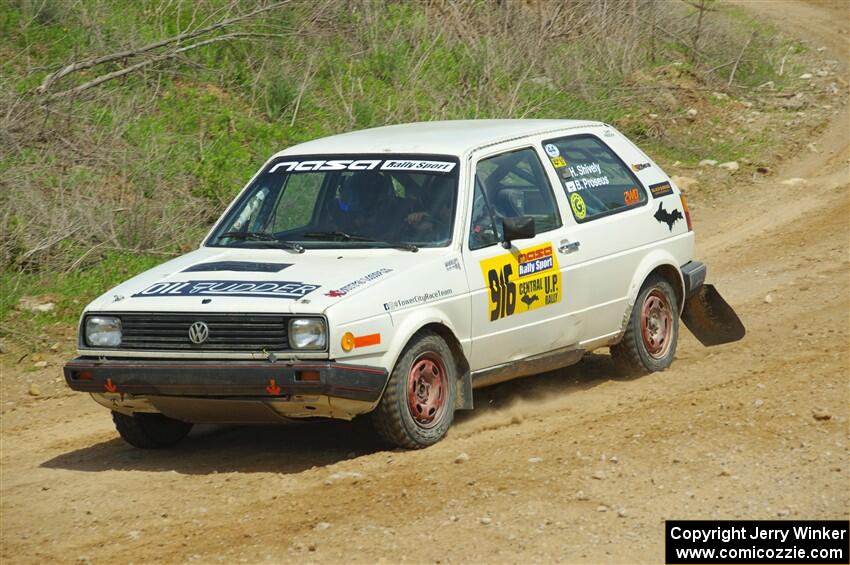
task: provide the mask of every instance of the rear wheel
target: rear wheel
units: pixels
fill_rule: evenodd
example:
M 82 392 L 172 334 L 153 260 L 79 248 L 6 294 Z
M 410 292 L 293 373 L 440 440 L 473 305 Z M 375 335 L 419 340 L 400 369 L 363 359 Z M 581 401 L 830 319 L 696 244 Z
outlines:
M 456 366 L 450 348 L 440 336 L 430 332 L 419 332 L 408 344 L 392 371 L 385 391 L 377 408 L 371 414 L 373 424 L 377 432 L 385 441 L 396 446 L 412 449 L 422 448 L 437 442 L 445 435 L 453 420 L 455 398 Z
M 622 341 L 611 348 L 612 357 L 621 367 L 632 373 L 644 374 L 666 369 L 672 362 L 677 345 L 678 333 L 679 311 L 675 293 L 669 282 L 659 275 L 652 275 L 645 282 L 636 300 Z
M 149 449 L 163 448 L 173 446 L 183 439 L 192 428 L 192 424 L 173 419 L 161 414 L 154 414 L 142 413 L 130 416 L 113 411 L 112 416 L 117 430 L 123 439 L 131 445 L 138 448 Z

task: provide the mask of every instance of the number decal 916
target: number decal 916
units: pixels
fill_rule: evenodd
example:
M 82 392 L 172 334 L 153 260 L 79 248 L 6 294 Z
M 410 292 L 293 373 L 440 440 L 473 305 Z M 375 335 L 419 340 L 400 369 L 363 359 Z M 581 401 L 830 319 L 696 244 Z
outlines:
M 480 263 L 485 283 L 489 293 L 489 320 L 494 321 L 560 302 L 562 290 L 560 269 L 551 244 L 549 243 L 501 255 L 485 260 Z

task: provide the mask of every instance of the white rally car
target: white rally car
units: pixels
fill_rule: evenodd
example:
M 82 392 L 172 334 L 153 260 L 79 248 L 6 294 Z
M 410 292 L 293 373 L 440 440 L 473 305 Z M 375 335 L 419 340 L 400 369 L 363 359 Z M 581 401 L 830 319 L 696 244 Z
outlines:
M 172 445 L 184 437 L 193 423 L 285 422 L 308 417 L 352 418 L 369 412 L 378 433 L 391 444 L 417 449 L 444 437 L 457 409 L 472 409 L 474 388 L 577 363 L 584 353 L 608 345 L 614 358 L 634 372 L 658 371 L 670 366 L 676 349 L 679 316 L 706 346 L 741 339 L 745 330 L 731 309 L 705 280 L 705 266 L 693 259 L 694 238 L 686 202 L 673 182 L 651 159 L 615 129 L 604 123 L 566 120 L 489 120 L 416 123 L 352 132 L 300 144 L 274 155 L 244 188 L 197 250 L 148 271 L 103 294 L 86 308 L 80 322 L 79 357 L 64 366 L 66 382 L 111 410 L 120 435 L 132 445 L 148 448 Z

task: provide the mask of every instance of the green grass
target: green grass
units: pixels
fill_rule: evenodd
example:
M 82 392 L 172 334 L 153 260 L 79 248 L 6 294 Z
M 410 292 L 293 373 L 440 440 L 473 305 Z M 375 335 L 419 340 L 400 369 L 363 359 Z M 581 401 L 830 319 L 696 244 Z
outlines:
M 5 325 L 11 320 L 29 322 L 38 326 L 56 323 L 75 323 L 86 304 L 109 289 L 126 280 L 165 261 L 168 257 L 136 255 L 124 253 L 112 253 L 105 256 L 96 268 L 57 274 L 41 273 L 37 274 L 0 271 L 0 287 L 3 291 L 0 295 L 0 318 Z M 56 306 L 51 312 L 26 312 L 15 309 L 23 296 L 37 296 L 49 298 Z
M 169 61 L 102 86 L 78 100 L 58 103 L 55 114 L 34 113 L 13 150 L 0 152 L 0 170 L 26 175 L 32 186 L 10 187 L 0 182 L 0 206 L 16 195 L 13 190 L 93 193 L 114 197 L 117 192 L 131 193 L 132 214 L 114 220 L 121 247 L 178 250 L 194 247 L 204 230 L 256 170 L 274 152 L 297 143 L 339 132 L 407 121 L 507 117 L 596 119 L 614 124 L 662 162 L 735 159 L 762 150 L 770 141 L 750 134 L 712 142 L 703 131 L 689 137 L 676 129 L 659 136 L 641 116 L 664 112 L 646 91 L 629 92 L 630 85 L 654 87 L 703 75 L 685 46 L 663 35 L 656 42 L 658 58 L 651 62 L 645 53 L 629 53 L 637 68 L 600 62 L 596 45 L 574 40 L 550 40 L 534 61 L 515 57 L 518 38 L 482 27 L 457 38 L 449 21 L 435 21 L 435 12 L 416 2 L 382 4 L 382 10 L 338 11 L 331 20 L 310 21 L 312 3 L 304 2 L 264 15 L 257 31 L 300 32 L 279 40 L 220 43 L 192 51 L 185 62 Z M 85 54 L 104 54 L 131 45 L 141 45 L 184 30 L 195 8 L 203 15 L 232 4 L 229 0 L 178 2 L 101 0 L 85 3 L 8 0 L 0 7 L 0 102 L 22 94 L 37 109 L 32 93 L 48 73 Z M 30 239 L 12 244 L 12 259 L 0 267 L 0 323 L 73 323 L 86 302 L 118 283 L 164 260 L 163 256 L 110 252 L 67 273 L 63 272 L 92 246 L 64 241 L 42 265 L 22 265 L 14 260 L 50 233 L 27 233 Z M 727 32 L 742 44 L 752 31 L 758 32 L 736 73 L 735 85 L 751 87 L 773 80 L 779 89 L 791 83 L 802 46 L 774 38 L 776 31 L 738 9 L 725 7 L 719 12 L 730 18 Z M 205 211 L 172 240 L 151 242 L 132 220 L 143 211 L 163 222 L 181 222 L 172 194 L 190 194 Z M 14 309 L 24 295 L 53 295 L 58 306 L 53 312 L 33 315 Z M 66 88 L 123 66 L 117 61 L 65 78 L 56 88 Z M 82 158 L 70 148 L 103 138 L 104 158 Z M 6 219 L 9 233 L 30 229 L 27 213 Z M 776 53 L 790 53 L 783 78 L 776 75 Z M 470 17 L 480 17 L 494 6 L 486 3 L 471 4 Z M 722 91 L 729 67 L 708 78 Z M 733 102 L 708 100 L 720 107 Z

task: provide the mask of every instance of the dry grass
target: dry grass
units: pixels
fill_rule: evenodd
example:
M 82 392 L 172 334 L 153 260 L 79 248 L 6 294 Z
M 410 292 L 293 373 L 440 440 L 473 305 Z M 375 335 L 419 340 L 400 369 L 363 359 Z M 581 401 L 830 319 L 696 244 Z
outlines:
M 250 10 L 240 3 L 211 0 L 196 2 L 160 1 L 139 6 L 111 0 L 59 3 L 20 0 L 2 9 L 0 51 L 7 61 L 0 66 L 0 263 L 5 271 L 60 273 L 87 268 L 110 250 L 171 254 L 191 247 L 251 172 L 273 151 L 302 140 L 346 130 L 407 121 L 491 117 L 582 117 L 616 122 L 633 135 L 664 141 L 671 134 L 661 121 L 649 126 L 636 117 L 654 111 L 675 117 L 685 110 L 685 102 L 705 90 L 724 89 L 732 61 L 741 58 L 731 90 L 772 77 L 786 48 L 779 41 L 718 11 L 704 13 L 695 50 L 697 11 L 679 0 L 571 0 L 563 2 L 506 0 L 498 2 L 432 0 L 418 3 L 358 0 L 293 3 L 214 33 L 237 32 L 256 36 L 224 41 L 161 60 L 120 78 L 51 103 L 46 97 L 159 54 L 161 50 L 98 65 L 60 79 L 43 96 L 34 92 L 45 76 L 70 62 L 107 54 L 196 29 Z

